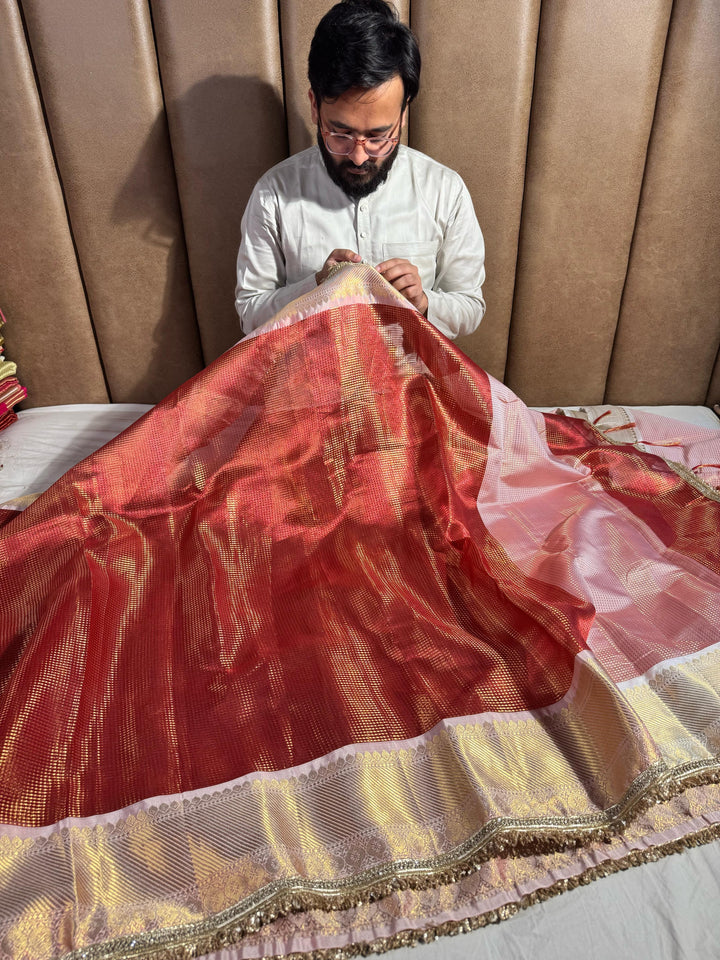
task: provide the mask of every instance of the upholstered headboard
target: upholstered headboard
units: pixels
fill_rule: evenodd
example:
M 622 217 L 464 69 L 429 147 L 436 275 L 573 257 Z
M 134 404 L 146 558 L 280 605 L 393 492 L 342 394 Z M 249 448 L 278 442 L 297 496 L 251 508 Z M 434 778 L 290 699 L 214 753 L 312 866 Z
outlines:
M 419 37 L 424 62 L 421 95 L 411 111 L 408 142 L 460 171 L 471 191 L 487 243 L 487 314 L 478 332 L 459 345 L 530 404 L 720 402 L 720 4 L 713 0 L 405 0 L 398 7 Z M 233 305 L 234 266 L 243 209 L 255 180 L 270 165 L 313 142 L 307 106 L 306 56 L 311 32 L 329 0 L 0 0 L 0 305 L 8 318 L 6 350 L 29 390 L 28 405 L 113 400 L 155 402 L 238 339 L 240 332 Z

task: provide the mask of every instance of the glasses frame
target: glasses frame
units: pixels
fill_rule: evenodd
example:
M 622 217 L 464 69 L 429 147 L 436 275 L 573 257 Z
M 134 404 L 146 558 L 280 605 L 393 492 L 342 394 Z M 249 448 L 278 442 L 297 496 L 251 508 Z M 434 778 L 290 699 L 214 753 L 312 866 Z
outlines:
M 393 148 L 401 140 L 401 135 L 390 137 L 357 137 L 352 134 L 339 132 L 331 130 L 326 130 L 321 127 L 320 131 L 327 150 L 334 156 L 348 156 L 352 153 L 356 146 L 361 145 L 367 156 L 376 159 L 382 159 L 390 154 Z M 329 136 L 340 137 L 353 142 L 353 146 L 345 153 L 339 153 L 331 149 L 327 141 Z M 372 153 L 367 149 L 366 144 L 370 141 L 379 141 L 381 140 L 390 145 L 385 153 L 380 154 Z M 392 129 L 396 129 L 401 125 L 405 109 L 404 105 L 398 120 Z

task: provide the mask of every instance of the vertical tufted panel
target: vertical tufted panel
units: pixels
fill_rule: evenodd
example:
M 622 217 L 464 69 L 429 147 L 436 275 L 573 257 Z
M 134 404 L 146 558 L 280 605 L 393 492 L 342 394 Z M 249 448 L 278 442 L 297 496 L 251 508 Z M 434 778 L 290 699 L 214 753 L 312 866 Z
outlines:
M 0 293 L 0 304 L 9 322 L 4 331 L 7 341 L 6 355 L 19 364 L 21 379 L 28 389 L 28 404 L 33 406 L 81 401 L 105 402 L 107 394 L 65 210 L 16 0 L 0 0 Z
M 254 183 L 264 171 L 287 155 L 276 0 L 256 0 L 239 4 L 234 0 L 153 0 L 152 5 L 161 74 L 166 102 L 196 306 L 206 360 L 212 360 L 242 336 L 234 306 L 235 264 L 240 237 L 240 220 Z
M 704 404 L 720 342 L 720 235 L 717 228 L 720 209 L 720 6 L 716 0 L 675 0 L 639 215 L 608 383 L 608 402 L 662 403 L 671 392 L 674 402 Z
M 290 153 L 296 153 L 315 142 L 315 133 L 311 120 L 308 96 L 307 61 L 310 43 L 317 23 L 333 4 L 333 0 L 306 0 L 301 4 L 293 0 L 280 0 L 280 19 L 285 87 L 285 99 Z
M 336 0 L 303 0 L 302 4 L 295 0 L 279 0 L 285 86 L 285 92 L 290 153 L 295 153 L 315 143 L 315 132 L 311 119 L 308 95 L 307 63 L 310 43 L 319 20 L 334 4 Z M 409 21 L 409 0 L 394 0 L 394 6 L 405 23 Z
M 151 28 L 145 0 L 122 0 L 109 4 L 85 0 L 24 0 L 23 7 L 91 311 L 113 401 L 156 401 L 197 370 L 201 364 L 178 214 L 176 191 L 168 145 Z
M 488 310 L 479 330 L 457 344 L 493 375 L 503 379 L 515 277 L 540 0 L 518 0 L 510 5 L 504 0 L 457 0 L 449 6 L 444 0 L 412 0 L 411 23 L 420 43 L 423 57 L 422 91 L 412 117 L 411 144 L 459 171 L 470 190 L 486 241 L 487 279 L 484 289 Z
M 507 382 L 527 403 L 602 402 L 625 277 L 658 85 L 672 0 L 637 0 L 629 5 L 610 0 L 578 3 L 573 0 L 545 0 L 542 5 L 515 299 L 509 343 Z
M 720 406 L 720 352 L 719 350 L 716 360 L 706 399 L 706 404 Z
M 453 0 L 394 0 L 418 36 L 424 61 L 421 94 L 410 115 L 410 143 L 461 172 L 471 191 L 486 239 L 488 312 L 478 332 L 458 345 L 531 403 L 626 402 L 717 402 L 720 398 L 720 238 L 716 212 L 720 204 L 720 7 L 716 0 Z M 243 209 L 255 181 L 271 165 L 314 141 L 307 98 L 307 53 L 313 29 L 334 0 L 113 0 L 0 0 L 0 304 L 8 315 L 8 350 L 30 390 L 28 405 L 103 400 L 109 390 L 113 400 L 157 400 L 241 335 L 233 305 L 234 269 Z

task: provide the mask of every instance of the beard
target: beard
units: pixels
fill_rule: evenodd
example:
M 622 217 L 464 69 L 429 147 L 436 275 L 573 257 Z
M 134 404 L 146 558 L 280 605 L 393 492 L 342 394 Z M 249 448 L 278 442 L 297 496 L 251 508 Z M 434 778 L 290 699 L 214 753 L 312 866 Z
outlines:
M 396 144 L 391 153 L 387 156 L 382 158 L 369 158 L 359 167 L 346 157 L 336 157 L 327 150 L 318 125 L 317 134 L 317 142 L 328 173 L 333 182 L 352 200 L 357 200 L 367 196 L 376 190 L 386 180 L 397 155 L 400 143 Z

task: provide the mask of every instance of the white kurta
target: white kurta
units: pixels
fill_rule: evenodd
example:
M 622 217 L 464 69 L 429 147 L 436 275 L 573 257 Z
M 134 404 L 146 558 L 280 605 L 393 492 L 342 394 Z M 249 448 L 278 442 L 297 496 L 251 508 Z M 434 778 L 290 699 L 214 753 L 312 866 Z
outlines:
M 485 278 L 483 238 L 468 191 L 459 174 L 419 152 L 402 145 L 387 180 L 367 197 L 352 201 L 329 177 L 317 145 L 276 165 L 257 182 L 242 219 L 242 239 L 237 262 L 236 306 L 244 332 L 249 333 L 293 300 L 315 287 L 315 275 L 335 248 L 350 248 L 373 266 L 392 258 L 405 258 L 417 266 L 428 301 L 428 319 L 449 338 L 470 333 L 479 325 L 485 309 L 481 288 Z

